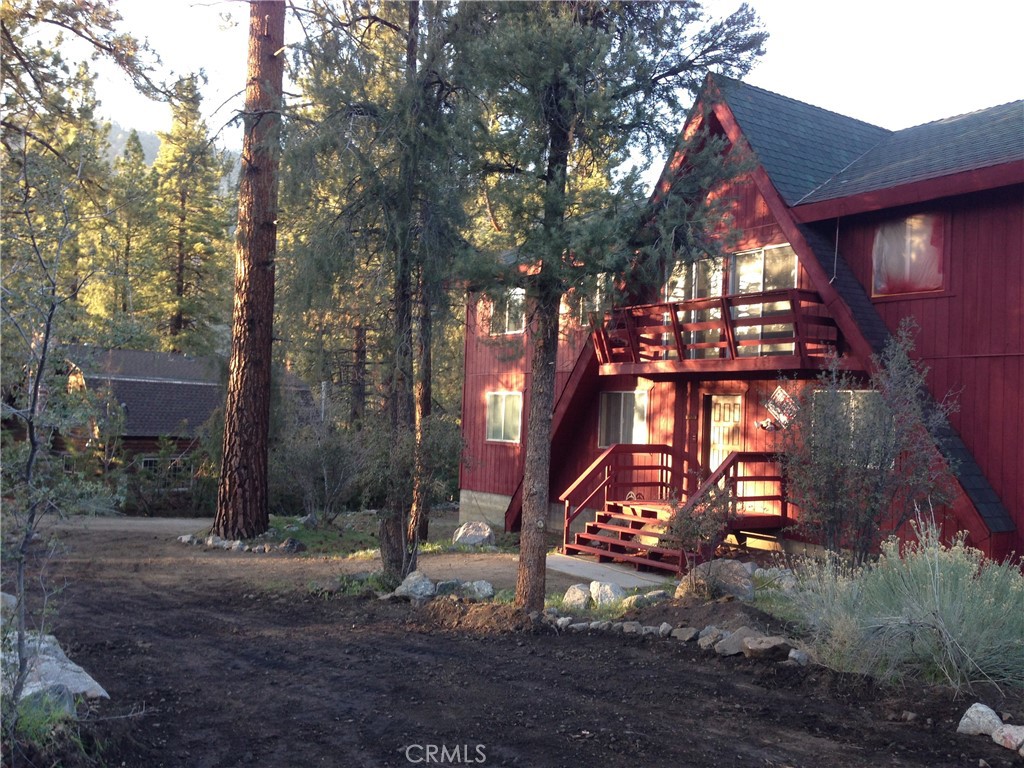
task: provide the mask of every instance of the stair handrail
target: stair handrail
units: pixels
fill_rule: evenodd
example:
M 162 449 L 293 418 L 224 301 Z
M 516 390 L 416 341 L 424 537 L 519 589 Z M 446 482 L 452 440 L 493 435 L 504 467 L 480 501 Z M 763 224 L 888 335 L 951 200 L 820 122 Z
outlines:
M 668 467 L 668 477 L 661 480 L 662 489 L 670 494 L 678 491 L 682 486 L 682 480 L 685 475 L 684 460 L 671 446 L 663 444 L 613 444 L 604 450 L 592 463 L 558 498 L 565 504 L 563 531 L 564 544 L 568 540 L 570 525 L 602 492 L 600 507 L 608 502 L 608 488 L 614 479 L 614 458 L 618 456 L 642 454 L 660 454 L 671 459 L 671 463 Z M 666 466 L 651 465 L 650 470 L 660 470 L 664 474 Z M 597 483 L 583 497 L 584 489 L 590 488 L 590 483 Z
M 732 516 L 735 516 L 736 490 L 736 483 L 743 479 L 738 473 L 738 468 L 741 463 L 754 462 L 775 463 L 777 459 L 776 454 L 768 452 L 740 451 L 732 451 L 726 458 L 700 485 L 679 510 L 679 514 L 689 514 L 705 498 L 711 493 L 712 488 L 719 488 L 722 480 L 726 479 L 726 492 L 732 495 Z M 784 519 L 788 517 L 788 510 L 784 493 L 780 493 L 781 515 Z

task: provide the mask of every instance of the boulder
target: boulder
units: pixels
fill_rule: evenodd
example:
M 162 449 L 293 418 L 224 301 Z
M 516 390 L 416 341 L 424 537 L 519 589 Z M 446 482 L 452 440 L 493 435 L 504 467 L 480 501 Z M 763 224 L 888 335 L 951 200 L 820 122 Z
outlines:
M 586 610 L 590 605 L 592 600 L 590 588 L 588 584 L 575 584 L 568 588 L 563 597 L 562 606 L 564 610 L 571 611 Z
M 682 642 L 687 642 L 691 641 L 697 637 L 699 633 L 699 630 L 693 627 L 685 627 L 672 630 L 671 635 L 670 636 Z
M 109 698 L 107 692 L 81 667 L 74 663 L 67 657 L 54 636 L 29 633 L 26 646 L 26 653 L 28 657 L 27 675 L 22 693 L 23 699 L 41 691 L 52 691 L 56 685 L 65 687 L 72 697 L 80 695 L 89 698 Z M 4 651 L 3 662 L 5 666 L 9 663 L 15 663 L 13 651 Z M 5 687 L 10 681 L 4 680 Z
M 589 588 L 590 595 L 594 605 L 598 606 L 602 606 L 620 602 L 626 597 L 625 592 L 622 587 L 614 583 L 592 581 Z
M 744 642 L 748 639 L 761 636 L 761 633 L 747 626 L 742 626 L 723 638 L 713 646 L 716 653 L 722 656 L 731 656 L 743 653 L 744 647 Z
M 445 580 L 437 582 L 435 586 L 435 596 L 453 595 L 458 594 L 462 585 L 461 581 L 457 580 Z
M 752 599 L 754 595 L 754 586 L 752 576 L 748 565 L 734 560 L 720 559 L 702 563 L 695 567 L 691 574 L 685 575 L 676 590 L 675 598 L 687 597 L 693 590 L 704 591 L 713 596 L 722 594 L 731 595 L 744 600 Z
M 279 550 L 290 553 L 297 553 L 305 551 L 307 549 L 306 545 L 294 538 L 288 537 L 277 546 Z
M 493 599 L 495 592 L 494 587 L 490 582 L 483 580 L 478 580 L 471 582 L 462 584 L 459 588 L 459 594 L 465 598 L 474 601 L 481 601 Z
M 74 695 L 65 684 L 53 684 L 35 691 L 30 695 L 22 697 L 22 710 L 35 709 L 47 713 L 61 713 L 68 718 L 77 718 L 77 708 Z
M 646 606 L 649 604 L 645 595 L 641 594 L 627 596 L 623 599 L 620 607 L 623 612 L 636 608 L 641 608 Z
M 663 622 L 658 628 L 658 633 L 660 637 L 665 638 L 669 637 L 673 631 L 673 626 L 667 622 Z
M 624 634 L 635 635 L 642 634 L 643 628 L 640 622 L 632 621 L 622 622 L 622 630 Z
M 788 661 L 800 666 L 807 666 L 810 662 L 809 654 L 802 650 L 794 648 L 789 652 L 787 660 Z
M 473 547 L 494 546 L 495 540 L 493 531 L 489 525 L 481 521 L 473 521 L 462 524 L 453 535 L 452 544 Z
M 645 605 L 649 606 L 658 604 L 672 598 L 668 591 L 661 589 L 648 592 L 642 595 L 645 601 Z
M 559 617 L 555 622 L 556 628 L 560 630 L 564 630 L 568 628 L 573 622 L 572 617 L 564 616 L 566 617 Z
M 1024 747 L 1024 726 L 1020 725 L 1015 725 L 1003 724 L 993 729 L 991 736 L 993 742 L 1008 749 L 1020 752 Z
M 707 627 L 698 634 L 698 644 L 701 649 L 706 650 L 713 648 L 717 643 L 727 636 L 728 633 L 713 626 Z
M 958 733 L 969 735 L 991 735 L 995 729 L 1003 724 L 998 714 L 992 708 L 980 703 L 975 703 L 964 714 L 957 728 Z
M 782 661 L 788 659 L 793 646 L 786 638 L 779 636 L 749 636 L 742 642 L 742 652 L 748 658 L 761 659 L 775 661 Z
M 417 570 L 410 573 L 393 593 L 395 597 L 402 597 L 417 601 L 425 600 L 433 597 L 436 593 L 436 587 L 426 575 Z

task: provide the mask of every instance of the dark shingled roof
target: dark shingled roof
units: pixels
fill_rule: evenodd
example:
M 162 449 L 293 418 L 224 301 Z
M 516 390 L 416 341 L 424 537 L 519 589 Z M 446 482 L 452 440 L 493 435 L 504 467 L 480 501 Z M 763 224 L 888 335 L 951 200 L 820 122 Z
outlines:
M 893 133 L 797 202 L 809 203 L 838 198 L 1013 162 L 1024 163 L 1024 100 L 1022 100 L 959 116 L 951 117 Z
M 817 107 L 720 75 L 712 75 L 711 80 L 718 88 L 748 142 L 786 204 L 793 205 L 891 135 L 891 131 Z
M 79 345 L 66 347 L 65 355 L 82 373 L 88 388 L 93 391 L 110 389 L 114 400 L 126 409 L 125 437 L 192 437 L 215 410 L 223 404 L 225 392 L 222 377 L 224 362 L 216 357 L 193 357 L 179 354 L 128 350 L 112 350 Z

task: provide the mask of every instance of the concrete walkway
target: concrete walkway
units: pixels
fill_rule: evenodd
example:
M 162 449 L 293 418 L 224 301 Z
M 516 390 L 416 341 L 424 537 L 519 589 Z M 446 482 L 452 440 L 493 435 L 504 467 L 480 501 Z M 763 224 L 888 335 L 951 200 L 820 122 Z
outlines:
M 630 566 L 601 563 L 561 554 L 547 554 L 547 569 L 579 578 L 581 583 L 595 581 L 615 583 L 625 589 L 643 588 L 650 589 L 661 587 L 674 589 L 675 580 L 667 573 L 649 573 L 641 572 Z

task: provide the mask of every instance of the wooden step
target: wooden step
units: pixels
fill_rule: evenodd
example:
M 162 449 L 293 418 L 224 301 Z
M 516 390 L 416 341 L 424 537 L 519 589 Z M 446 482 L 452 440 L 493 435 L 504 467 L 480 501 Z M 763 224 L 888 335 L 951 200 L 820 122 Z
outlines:
M 627 550 L 642 551 L 677 557 L 681 556 L 681 548 L 645 544 L 641 542 L 630 540 L 625 540 L 615 537 L 591 533 L 577 533 L 574 540 L 575 544 L 588 544 L 592 546 L 596 542 L 611 546 L 616 546 Z
M 595 547 L 577 543 L 564 545 L 564 554 L 579 554 L 596 556 L 599 562 L 614 562 L 646 567 L 671 573 L 679 573 L 685 571 L 685 562 L 682 563 L 648 558 L 633 554 L 621 553 L 613 553 L 601 547 Z
M 643 527 L 638 527 L 622 526 L 599 521 L 586 523 L 586 533 L 597 533 L 599 530 L 590 530 L 593 528 L 621 534 L 652 536 L 660 538 L 668 533 L 664 528 L 659 529 L 647 526 Z

